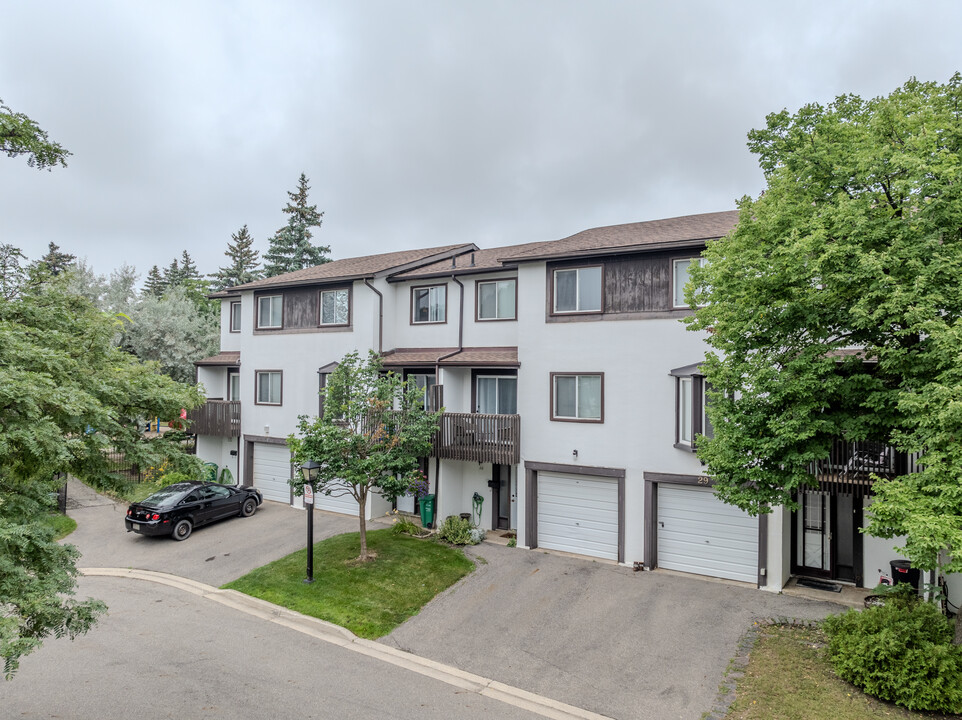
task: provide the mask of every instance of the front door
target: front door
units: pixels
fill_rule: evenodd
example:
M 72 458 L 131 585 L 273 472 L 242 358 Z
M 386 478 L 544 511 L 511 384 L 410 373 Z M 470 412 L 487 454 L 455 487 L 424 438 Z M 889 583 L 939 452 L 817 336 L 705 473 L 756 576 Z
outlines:
M 861 535 L 858 531 L 862 521 L 861 499 L 850 495 L 811 491 L 805 491 L 799 495 L 799 508 L 793 515 L 792 538 L 793 554 L 792 571 L 796 574 L 849 582 L 862 586 L 861 556 L 862 552 Z
M 511 528 L 511 512 L 513 499 L 511 485 L 511 465 L 505 465 L 493 464 L 491 487 L 492 487 L 492 527 L 496 529 L 502 529 L 506 530 Z

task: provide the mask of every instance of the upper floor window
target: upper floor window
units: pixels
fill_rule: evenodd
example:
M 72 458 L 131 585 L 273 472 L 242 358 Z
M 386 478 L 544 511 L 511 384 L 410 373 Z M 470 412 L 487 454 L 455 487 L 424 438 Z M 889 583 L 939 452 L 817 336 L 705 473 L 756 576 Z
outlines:
M 485 281 L 477 283 L 477 320 L 512 320 L 516 318 L 516 307 L 517 283 L 515 279 L 504 279 L 506 280 Z
M 256 383 L 256 404 L 277 405 L 282 405 L 282 371 L 259 371 L 255 373 Z
M 257 329 L 266 329 L 279 328 L 283 327 L 283 298 L 279 295 L 272 296 L 263 296 L 258 298 L 257 303 L 258 310 L 257 319 Z
M 429 412 L 434 412 L 439 408 L 436 406 L 437 394 L 435 389 L 436 385 L 436 375 L 433 373 L 407 373 L 404 378 L 408 381 L 413 379 L 417 387 L 424 392 L 424 409 Z
M 326 290 L 320 291 L 320 325 L 349 325 L 349 313 L 350 295 L 349 290 L 345 289 Z
M 690 268 L 692 264 L 703 265 L 705 261 L 701 258 L 686 258 L 684 259 L 675 259 L 673 262 L 672 285 L 673 289 L 672 294 L 672 304 L 673 308 L 684 308 L 689 307 L 685 299 L 685 289 L 689 282 L 690 278 Z
M 604 389 L 603 374 L 573 374 L 551 373 L 552 395 L 551 420 L 558 420 L 592 422 L 603 422 L 603 395 Z
M 477 407 L 477 412 L 484 414 L 517 414 L 517 378 L 513 376 L 478 376 L 476 389 Z
M 602 266 L 597 266 L 578 268 L 554 270 L 554 300 L 553 307 L 555 313 L 598 312 L 602 311 Z
M 447 285 L 438 285 L 427 287 L 418 287 L 412 288 L 412 323 L 446 323 L 446 305 Z
M 241 302 L 237 301 L 230 303 L 230 332 L 237 333 L 241 331 Z

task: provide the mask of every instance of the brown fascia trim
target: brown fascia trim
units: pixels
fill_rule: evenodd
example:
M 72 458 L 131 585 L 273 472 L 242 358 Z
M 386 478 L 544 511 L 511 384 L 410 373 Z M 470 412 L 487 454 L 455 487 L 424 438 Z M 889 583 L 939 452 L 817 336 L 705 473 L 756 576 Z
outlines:
M 405 282 L 419 282 L 423 280 L 446 278 L 450 278 L 456 275 L 473 275 L 488 274 L 508 271 L 517 270 L 517 264 L 506 265 L 483 268 L 475 267 L 465 267 L 449 268 L 443 271 L 434 272 L 426 274 L 422 274 L 403 277 L 399 276 L 393 276 L 388 278 L 388 282 L 394 283 Z
M 631 254 L 670 249 L 697 248 L 706 246 L 708 240 L 716 240 L 721 238 L 713 236 L 705 238 L 695 238 L 678 241 L 670 241 L 638 245 L 596 248 L 525 256 L 507 256 L 503 258 L 497 258 L 498 262 L 507 263 L 516 263 L 562 259 L 575 259 L 598 256 Z
M 240 292 L 219 291 L 221 292 L 208 294 L 206 299 L 215 300 L 240 299 L 242 296 Z
M 379 278 L 386 277 L 390 281 L 393 276 L 403 273 L 421 266 L 427 265 L 474 251 L 480 250 L 475 243 L 469 243 L 454 248 L 450 250 L 413 261 L 411 261 L 403 265 L 395 266 L 375 273 L 370 277 Z

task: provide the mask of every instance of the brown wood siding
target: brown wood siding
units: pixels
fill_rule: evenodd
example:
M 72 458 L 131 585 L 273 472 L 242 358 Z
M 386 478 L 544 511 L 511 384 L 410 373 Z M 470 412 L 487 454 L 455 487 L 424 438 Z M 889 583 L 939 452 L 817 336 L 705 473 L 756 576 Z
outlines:
M 284 291 L 284 316 L 286 329 L 307 328 L 316 328 L 318 324 L 318 302 L 319 294 L 317 288 L 291 288 Z

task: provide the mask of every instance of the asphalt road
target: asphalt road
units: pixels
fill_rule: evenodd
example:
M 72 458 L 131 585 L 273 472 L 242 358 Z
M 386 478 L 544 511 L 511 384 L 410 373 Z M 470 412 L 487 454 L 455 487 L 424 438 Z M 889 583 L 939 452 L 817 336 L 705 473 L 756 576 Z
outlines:
M 81 579 L 78 597 L 93 596 L 106 600 L 111 610 L 93 631 L 71 642 L 65 638 L 47 640 L 41 649 L 27 658 L 14 680 L 0 684 L 0 715 L 4 718 L 68 718 L 74 720 L 98 720 L 126 718 L 229 719 L 307 718 L 433 720 L 504 718 L 522 720 L 540 717 L 487 697 L 478 695 L 219 605 L 196 595 L 152 583 L 99 577 Z

